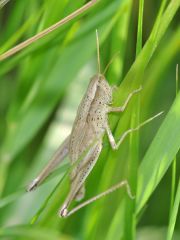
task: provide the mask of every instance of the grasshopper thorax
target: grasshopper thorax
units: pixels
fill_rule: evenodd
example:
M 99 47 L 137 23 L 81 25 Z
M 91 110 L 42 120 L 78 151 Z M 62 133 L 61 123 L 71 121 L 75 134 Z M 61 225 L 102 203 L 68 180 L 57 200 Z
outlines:
M 112 101 L 112 89 L 111 87 L 105 78 L 106 77 L 102 74 L 98 74 L 94 76 L 98 79 L 97 95 L 98 98 L 102 100 L 104 104 L 110 104 Z

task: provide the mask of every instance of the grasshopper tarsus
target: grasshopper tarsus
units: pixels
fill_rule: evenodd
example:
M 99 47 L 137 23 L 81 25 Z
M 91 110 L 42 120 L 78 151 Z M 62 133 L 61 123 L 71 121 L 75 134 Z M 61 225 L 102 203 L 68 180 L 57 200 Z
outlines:
M 63 218 L 67 217 L 68 215 L 68 211 L 66 206 L 64 204 L 63 206 L 60 210 L 58 214 L 58 216 L 62 217 Z
M 126 190 L 128 195 L 132 200 L 135 199 L 135 195 L 132 194 L 130 186 L 127 180 L 124 180 L 126 188 Z

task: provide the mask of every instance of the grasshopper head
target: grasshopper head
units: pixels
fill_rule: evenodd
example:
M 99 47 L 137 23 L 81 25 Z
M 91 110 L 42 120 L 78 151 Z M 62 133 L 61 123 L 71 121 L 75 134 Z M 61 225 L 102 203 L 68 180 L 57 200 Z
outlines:
M 112 102 L 112 89 L 111 87 L 105 78 L 106 77 L 102 74 L 98 74 L 97 76 L 98 80 L 98 83 L 100 94 L 102 97 L 104 101 L 104 103 L 106 103 L 107 104 Z

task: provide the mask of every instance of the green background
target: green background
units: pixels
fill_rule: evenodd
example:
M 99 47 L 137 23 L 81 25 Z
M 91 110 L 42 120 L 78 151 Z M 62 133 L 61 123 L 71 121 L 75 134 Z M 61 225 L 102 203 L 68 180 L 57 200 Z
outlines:
M 180 220 L 178 214 L 180 195 L 179 175 L 180 171 L 178 151 L 180 146 L 180 94 L 178 90 L 178 79 L 176 72 L 176 65 L 179 61 L 180 37 L 177 12 L 180 4 L 179 0 L 148 1 L 114 0 L 102 0 L 86 12 L 18 53 L 0 62 L 0 239 L 121 239 L 156 240 L 173 239 L 180 238 Z M 123 188 L 95 202 L 66 219 L 62 219 L 57 216 L 58 210 L 66 196 L 69 188 L 67 173 L 69 164 L 68 157 L 63 165 L 45 183 L 34 192 L 26 193 L 25 189 L 28 184 L 49 160 L 59 145 L 71 131 L 77 108 L 82 98 L 90 79 L 97 71 L 96 42 L 95 30 L 98 29 L 100 45 L 101 69 L 104 69 L 115 53 L 120 52 L 106 72 L 106 78 L 110 85 L 118 87 L 114 93 L 113 106 L 120 106 L 131 91 L 142 85 L 143 89 L 139 95 L 133 98 L 124 113 L 109 114 L 110 125 L 116 140 L 128 128 L 137 126 L 141 122 L 159 112 L 164 111 L 162 116 L 145 126 L 137 133 L 131 134 L 123 143 L 117 151 L 112 151 L 105 135 L 104 140 L 104 148 L 96 165 L 86 183 L 86 199 L 98 194 L 123 179 L 128 179 L 132 191 L 136 197 L 133 201 L 129 198 Z M 18 0 L 9 2 L 0 9 L 0 54 L 55 23 L 80 7 L 84 5 L 87 1 L 53 0 Z M 71 207 L 77 204 L 73 203 Z

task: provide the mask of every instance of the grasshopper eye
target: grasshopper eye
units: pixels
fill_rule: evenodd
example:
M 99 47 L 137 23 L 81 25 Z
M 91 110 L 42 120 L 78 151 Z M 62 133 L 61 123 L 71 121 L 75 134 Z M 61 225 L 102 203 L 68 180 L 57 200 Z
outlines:
M 99 82 L 105 80 L 104 76 L 100 74 L 98 78 L 99 80 Z

